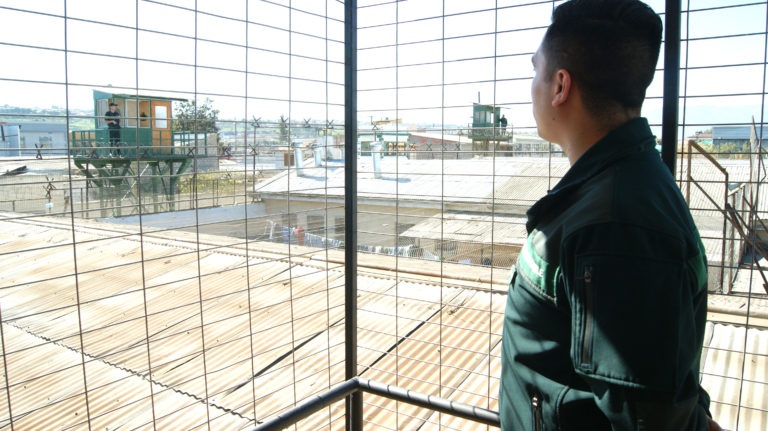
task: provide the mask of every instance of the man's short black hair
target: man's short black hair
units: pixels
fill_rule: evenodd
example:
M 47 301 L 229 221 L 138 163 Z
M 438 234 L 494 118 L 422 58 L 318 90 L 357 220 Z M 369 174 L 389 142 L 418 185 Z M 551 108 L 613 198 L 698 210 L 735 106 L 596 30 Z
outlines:
M 112 106 L 119 106 L 115 103 L 113 102 L 109 104 L 110 108 Z
M 548 77 L 558 69 L 565 69 L 570 73 L 573 81 L 581 91 L 586 108 L 594 114 L 600 114 L 617 107 L 638 109 L 642 106 L 646 90 L 653 79 L 659 53 L 663 26 L 660 18 L 649 6 L 637 0 L 572 0 L 557 7 L 552 14 L 552 22 L 545 35 L 542 45 L 546 59 Z

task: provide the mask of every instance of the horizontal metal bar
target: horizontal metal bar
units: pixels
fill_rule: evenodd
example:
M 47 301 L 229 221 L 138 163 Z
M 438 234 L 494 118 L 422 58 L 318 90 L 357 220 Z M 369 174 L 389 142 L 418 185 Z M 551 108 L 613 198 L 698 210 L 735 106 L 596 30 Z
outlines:
M 439 397 L 429 395 L 398 387 L 358 377 L 357 379 L 362 390 L 366 392 L 382 396 L 422 407 L 492 426 L 500 427 L 500 420 L 498 412 L 457 402 L 452 401 Z
M 258 431 L 281 430 L 307 417 L 323 408 L 343 399 L 349 395 L 360 390 L 359 381 L 355 378 L 347 381 L 338 385 L 326 392 L 313 397 L 282 414 L 263 423 L 257 426 L 253 431 Z
M 378 382 L 359 377 L 355 377 L 337 386 L 326 392 L 313 397 L 282 414 L 259 425 L 252 431 L 264 431 L 281 430 L 342 399 L 355 392 L 360 391 L 407 403 L 431 410 L 448 414 L 491 426 L 500 427 L 500 420 L 498 412 L 453 401 L 443 398 L 429 395 L 396 386 Z

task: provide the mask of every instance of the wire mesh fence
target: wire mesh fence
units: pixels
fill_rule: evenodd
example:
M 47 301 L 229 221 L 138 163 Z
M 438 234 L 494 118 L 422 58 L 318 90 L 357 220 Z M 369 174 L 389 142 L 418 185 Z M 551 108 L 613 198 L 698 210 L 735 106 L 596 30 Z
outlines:
M 497 411 L 501 330 L 509 271 L 525 239 L 525 210 L 556 185 L 570 167 L 560 148 L 538 138 L 530 101 L 531 60 L 558 1 L 504 0 L 358 1 L 358 132 L 354 161 L 345 157 L 344 90 L 344 3 L 336 0 L 177 1 L 73 1 L 24 2 L 4 0 L 0 6 L 0 210 L 0 335 L 4 375 L 0 390 L 0 427 L 11 429 L 247 429 L 345 380 L 345 234 L 348 228 L 344 167 L 357 166 L 358 376 Z M 768 3 L 761 1 L 683 1 L 679 137 L 675 177 L 690 206 L 708 253 L 710 285 L 709 323 L 702 360 L 702 383 L 712 396 L 712 413 L 727 430 L 759 430 L 768 426 L 766 359 L 768 306 L 763 147 Z M 373 395 L 364 396 L 365 429 L 478 429 L 481 425 Z M 297 429 L 343 429 L 345 409 L 339 402 L 297 424 Z M 661 135 L 662 62 L 643 109 L 657 135 Z M 115 134 L 106 121 L 110 103 L 116 103 L 121 126 Z M 662 14 L 664 1 L 648 2 Z

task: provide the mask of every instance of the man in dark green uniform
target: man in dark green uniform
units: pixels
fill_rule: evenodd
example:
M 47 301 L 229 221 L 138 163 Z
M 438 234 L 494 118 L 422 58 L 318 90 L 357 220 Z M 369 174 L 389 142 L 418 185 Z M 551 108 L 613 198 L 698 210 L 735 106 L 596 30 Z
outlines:
M 504 322 L 499 407 L 503 430 L 633 430 L 676 431 L 720 429 L 709 417 L 709 398 L 699 383 L 699 364 L 706 320 L 707 284 L 705 252 L 686 204 L 657 151 L 647 120 L 639 116 L 646 89 L 653 79 L 661 42 L 662 22 L 650 8 L 636 0 L 573 0 L 560 5 L 533 60 L 535 75 L 532 85 L 533 110 L 540 137 L 560 145 L 572 165 L 560 182 L 528 211 L 528 238 L 512 274 Z
M 112 149 L 116 149 L 116 153 L 119 157 L 121 156 L 120 145 L 120 119 L 121 115 L 119 111 L 117 111 L 117 103 L 109 103 L 109 111 L 105 113 L 105 121 L 107 124 L 109 131 L 110 153 L 111 155 Z

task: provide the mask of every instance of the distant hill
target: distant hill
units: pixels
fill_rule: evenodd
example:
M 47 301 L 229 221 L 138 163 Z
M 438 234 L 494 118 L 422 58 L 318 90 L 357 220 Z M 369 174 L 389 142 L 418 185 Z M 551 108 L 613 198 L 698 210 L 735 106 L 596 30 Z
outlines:
M 43 122 L 63 124 L 66 123 L 66 111 L 63 107 L 37 108 L 17 107 L 5 104 L 0 106 L 0 122 Z M 94 128 L 93 114 L 93 110 L 70 109 L 70 130 L 88 130 Z

